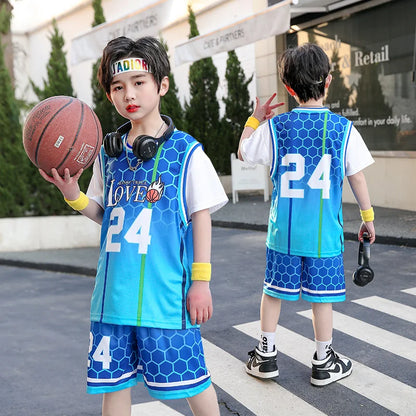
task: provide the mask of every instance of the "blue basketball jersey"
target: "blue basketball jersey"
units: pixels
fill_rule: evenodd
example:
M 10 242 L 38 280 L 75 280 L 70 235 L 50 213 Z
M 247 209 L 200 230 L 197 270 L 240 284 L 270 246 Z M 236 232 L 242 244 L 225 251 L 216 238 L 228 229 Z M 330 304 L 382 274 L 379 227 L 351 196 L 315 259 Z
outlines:
M 101 163 L 104 186 L 104 216 L 102 224 L 100 252 L 95 286 L 92 298 L 91 311 L 91 321 L 116 324 L 173 329 L 184 329 L 192 326 L 186 308 L 186 295 L 191 282 L 190 276 L 193 257 L 192 228 L 187 218 L 185 187 L 188 164 L 192 153 L 200 144 L 188 134 L 175 130 L 171 138 L 162 145 L 153 159 L 140 164 L 130 149 L 125 147 L 119 158 L 111 158 L 101 149 Z
M 345 171 L 345 150 L 351 129 L 352 123 L 345 118 L 331 112 L 326 108 L 298 108 L 289 112 L 281 114 L 268 121 L 272 139 L 273 155 L 270 174 L 274 186 L 271 205 L 267 241 L 267 247 L 282 253 L 311 257 L 332 257 L 340 254 L 343 250 L 342 190 Z

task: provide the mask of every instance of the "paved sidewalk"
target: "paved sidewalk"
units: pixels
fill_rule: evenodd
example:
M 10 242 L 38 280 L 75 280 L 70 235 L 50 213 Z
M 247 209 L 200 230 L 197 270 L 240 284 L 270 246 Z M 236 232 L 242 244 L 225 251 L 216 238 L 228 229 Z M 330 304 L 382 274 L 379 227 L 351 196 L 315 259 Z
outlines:
M 17 252 L 0 252 L 0 264 L 17 266 L 47 270 L 82 274 L 94 276 L 98 259 L 98 247 Z M 257 231 L 266 231 L 270 205 L 270 201 L 264 203 L 263 196 L 239 194 L 239 203 L 233 204 L 231 199 L 228 204 L 220 210 L 212 215 L 213 227 L 219 227 L 247 229 Z M 416 247 L 416 211 L 409 211 L 375 207 L 376 244 L 400 245 Z M 344 232 L 346 240 L 355 240 L 361 221 L 358 207 L 354 204 L 344 204 L 343 210 L 344 216 Z

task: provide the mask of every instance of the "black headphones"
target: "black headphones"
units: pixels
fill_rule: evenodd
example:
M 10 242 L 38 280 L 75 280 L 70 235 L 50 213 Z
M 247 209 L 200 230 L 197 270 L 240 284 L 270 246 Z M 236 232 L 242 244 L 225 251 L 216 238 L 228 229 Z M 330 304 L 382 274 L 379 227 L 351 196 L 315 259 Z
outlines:
M 364 233 L 362 237 L 364 241 L 360 241 L 358 257 L 358 262 L 359 266 L 353 274 L 353 281 L 356 285 L 360 286 L 364 286 L 371 282 L 374 277 L 374 273 L 369 264 L 370 254 L 370 240 L 367 233 Z
M 170 138 L 174 131 L 175 127 L 170 117 L 163 115 L 160 116 L 168 126 L 166 130 L 161 137 L 157 138 L 146 135 L 140 135 L 134 139 L 132 150 L 135 156 L 142 161 L 147 161 L 153 158 L 156 154 L 160 145 Z M 104 149 L 108 156 L 113 157 L 119 157 L 123 150 L 123 145 L 122 136 L 128 132 L 131 128 L 131 122 L 129 121 L 118 128 L 116 132 L 107 133 L 103 141 Z

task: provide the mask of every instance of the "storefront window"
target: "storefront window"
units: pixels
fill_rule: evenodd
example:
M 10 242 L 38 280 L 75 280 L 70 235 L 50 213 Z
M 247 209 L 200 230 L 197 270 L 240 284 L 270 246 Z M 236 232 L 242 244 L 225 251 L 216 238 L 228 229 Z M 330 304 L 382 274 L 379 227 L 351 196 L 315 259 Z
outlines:
M 416 28 L 415 24 L 416 4 L 415 0 L 397 0 L 335 20 L 289 34 L 287 41 L 289 47 L 309 42 L 319 44 L 325 51 L 331 60 L 333 80 L 325 103 L 331 110 L 352 120 L 371 150 L 416 150 L 416 89 L 415 70 Z M 297 104 L 291 101 L 292 108 Z

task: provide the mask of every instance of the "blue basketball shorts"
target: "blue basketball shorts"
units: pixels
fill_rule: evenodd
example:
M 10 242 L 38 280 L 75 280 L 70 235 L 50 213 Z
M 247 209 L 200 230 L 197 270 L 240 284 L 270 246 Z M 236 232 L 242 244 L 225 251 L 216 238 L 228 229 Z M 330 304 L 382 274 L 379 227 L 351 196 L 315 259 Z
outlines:
M 298 300 L 300 295 L 305 301 L 320 303 L 329 303 L 345 301 L 345 281 L 343 259 L 342 254 L 333 257 L 323 258 L 318 258 L 304 257 L 279 253 L 271 249 L 267 248 L 265 277 L 263 291 L 266 294 L 273 297 L 288 300 Z
M 196 328 L 181 330 L 161 329 L 119 325 L 91 322 L 90 341 L 88 360 L 87 392 L 91 394 L 113 392 L 134 386 L 139 382 L 144 382 L 151 396 L 157 399 L 175 399 L 191 397 L 200 393 L 210 386 L 211 378 L 205 364 L 200 329 Z

